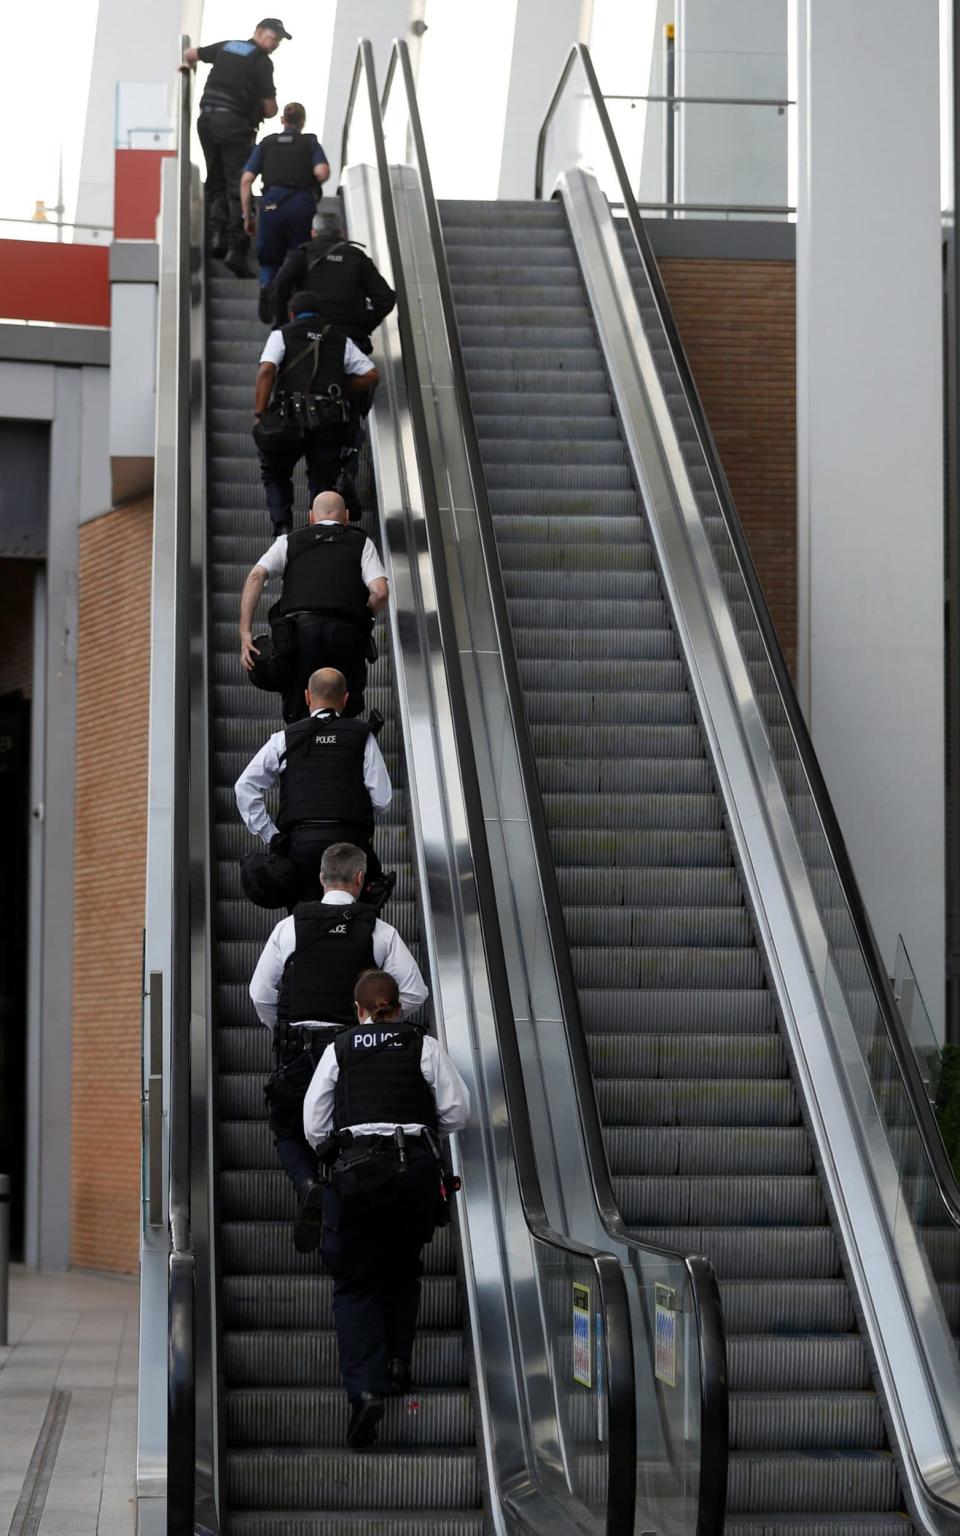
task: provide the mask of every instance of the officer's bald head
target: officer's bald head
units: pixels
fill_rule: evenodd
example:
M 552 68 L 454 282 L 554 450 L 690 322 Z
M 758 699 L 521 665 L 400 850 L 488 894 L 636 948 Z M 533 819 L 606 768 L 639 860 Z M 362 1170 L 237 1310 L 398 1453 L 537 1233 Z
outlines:
M 329 708 L 341 710 L 347 698 L 347 689 L 345 676 L 335 668 L 322 668 L 313 672 L 308 681 L 308 696 L 312 709 Z
M 337 492 L 327 491 L 317 495 L 312 504 L 309 517 L 311 523 L 327 520 L 333 520 L 344 523 L 348 522 L 348 515 L 346 505 L 343 499 Z

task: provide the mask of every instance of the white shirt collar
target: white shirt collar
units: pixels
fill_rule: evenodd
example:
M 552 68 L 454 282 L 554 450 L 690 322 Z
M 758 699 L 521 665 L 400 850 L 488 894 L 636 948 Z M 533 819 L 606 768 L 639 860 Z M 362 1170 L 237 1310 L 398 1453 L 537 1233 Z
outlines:
M 322 900 L 322 904 L 331 904 L 342 905 L 353 904 L 355 899 L 351 896 L 349 892 L 338 890 L 332 890 L 324 893 Z
M 322 713 L 329 713 L 338 718 L 340 717 L 339 712 L 327 706 L 323 706 L 319 709 L 311 711 L 311 718 L 315 718 Z

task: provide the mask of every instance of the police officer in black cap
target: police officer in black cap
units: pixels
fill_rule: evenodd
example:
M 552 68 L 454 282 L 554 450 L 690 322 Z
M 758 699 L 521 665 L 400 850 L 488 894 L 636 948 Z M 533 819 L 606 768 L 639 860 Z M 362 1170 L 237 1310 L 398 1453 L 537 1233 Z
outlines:
M 244 228 L 240 197 L 240 179 L 261 119 L 277 116 L 277 109 L 271 55 L 288 34 L 279 18 L 269 16 L 260 22 L 249 40 L 232 39 L 198 48 L 190 47 L 183 54 L 183 68 L 195 68 L 198 61 L 212 65 L 200 103 L 198 131 L 207 167 L 207 195 L 210 229 L 210 255 L 225 258 L 225 265 L 239 277 L 251 276 L 247 261 L 248 238 Z
M 344 675 L 348 694 L 343 713 L 349 718 L 362 714 L 374 616 L 389 602 L 389 583 L 377 550 L 361 529 L 348 526 L 347 510 L 341 495 L 328 491 L 314 498 L 308 526 L 277 538 L 248 574 L 241 598 L 240 617 L 241 662 L 250 673 L 260 653 L 253 642 L 253 616 L 265 585 L 273 574 L 282 577 L 281 595 L 271 614 L 290 621 L 295 628 L 292 680 L 283 697 L 283 718 L 288 724 L 309 714 L 305 691 L 311 674 L 320 667 L 334 667 Z
M 266 324 L 271 320 L 270 286 L 288 252 L 308 238 L 315 209 L 330 171 L 325 152 L 315 135 L 304 132 L 306 113 L 301 103 L 291 102 L 283 107 L 280 131 L 260 139 L 247 161 L 241 178 L 240 191 L 245 230 L 250 235 L 257 234 L 260 292 L 260 317 Z M 257 175 L 262 178 L 263 193 L 260 204 L 258 228 L 252 206 L 252 188 Z
M 348 402 L 357 391 L 370 391 L 378 379 L 377 370 L 346 335 L 317 315 L 315 295 L 306 292 L 295 295 L 291 302 L 289 324 L 271 332 L 262 352 L 256 380 L 253 436 L 259 451 L 261 472 L 270 515 L 276 534 L 288 532 L 292 525 L 294 466 L 304 456 L 311 499 L 322 491 L 336 489 L 341 467 L 341 449 L 354 441 L 354 424 Z
M 411 1364 L 419 1303 L 422 1249 L 449 1214 L 445 1199 L 451 1178 L 444 1173 L 437 1136 L 464 1128 L 469 1115 L 469 1092 L 455 1066 L 436 1040 L 402 1021 L 402 1001 L 393 976 L 378 970 L 361 975 L 354 989 L 355 1022 L 338 1032 L 321 1057 L 302 1106 L 305 1135 L 332 1171 L 322 1194 L 322 1259 L 333 1278 L 333 1314 L 343 1379 L 351 1403 L 346 1442 L 356 1450 L 373 1444 L 388 1396 L 404 1395 L 412 1385 Z
M 386 811 L 392 800 L 392 783 L 370 723 L 342 715 L 348 701 L 344 675 L 330 667 L 312 673 L 307 688 L 308 717 L 273 734 L 240 775 L 234 786 L 238 809 L 249 831 L 263 840 L 273 853 L 289 854 L 301 878 L 299 901 L 315 891 L 324 852 L 332 843 L 347 842 L 360 846 L 368 858 L 363 902 L 381 909 L 393 889 L 397 874 L 385 875 L 372 846 L 374 811 Z M 278 825 L 266 810 L 265 794 L 280 786 Z
M 372 351 L 371 333 L 395 307 L 396 294 L 360 246 L 347 240 L 339 211 L 333 208 L 317 209 L 312 222 L 312 238 L 287 256 L 277 275 L 274 285 L 275 324 L 283 324 L 292 293 L 304 290 L 314 293 L 316 311 L 329 323 L 341 330 L 367 355 Z
M 396 930 L 360 901 L 366 870 L 365 854 L 356 846 L 340 842 L 326 849 L 321 867 L 322 899 L 303 901 L 275 927 L 265 945 L 248 989 L 261 1022 L 274 1032 L 276 1069 L 267 1084 L 266 1097 L 278 1156 L 298 1195 L 299 1211 L 293 1238 L 299 1251 L 311 1251 L 320 1241 L 321 1192 L 315 1153 L 304 1137 L 303 1098 L 324 1048 L 337 1031 L 354 1020 L 353 989 L 360 972 L 373 966 L 389 972 L 396 985 L 402 1011 L 407 1015 L 421 1008 L 429 995 L 418 967 Z

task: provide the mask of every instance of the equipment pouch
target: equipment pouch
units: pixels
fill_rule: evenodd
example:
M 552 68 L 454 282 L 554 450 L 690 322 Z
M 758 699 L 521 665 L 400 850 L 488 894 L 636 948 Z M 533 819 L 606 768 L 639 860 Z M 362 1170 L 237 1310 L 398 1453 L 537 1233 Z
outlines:
M 342 1148 L 332 1170 L 332 1181 L 339 1196 L 344 1201 L 362 1196 L 382 1196 L 406 1170 L 394 1141 L 378 1138 L 358 1138 Z
M 291 1061 L 275 1068 L 264 1084 L 264 1096 L 268 1109 L 281 1109 L 298 1102 L 302 1104 L 315 1070 L 315 1063 L 311 1051 L 303 1051 Z
M 259 422 L 255 423 L 252 433 L 256 447 L 265 453 L 290 450 L 299 447 L 302 442 L 303 433 L 297 420 L 281 407 L 268 410 Z

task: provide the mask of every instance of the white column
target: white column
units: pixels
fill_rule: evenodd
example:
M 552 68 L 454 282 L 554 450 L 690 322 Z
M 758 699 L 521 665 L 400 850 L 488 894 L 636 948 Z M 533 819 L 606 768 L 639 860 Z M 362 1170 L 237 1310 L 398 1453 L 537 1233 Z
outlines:
M 339 179 L 341 139 L 347 102 L 359 40 L 363 37 L 372 43 L 378 86 L 382 90 L 393 39 L 407 36 L 410 13 L 410 0 L 337 0 L 323 126 L 323 142 L 331 167 L 330 189 L 335 190 Z
M 585 40 L 580 26 L 587 26 L 592 6 L 584 7 L 581 0 L 516 0 L 498 191 L 499 198 L 533 199 L 537 139 L 547 106 L 570 48 L 577 40 Z
M 944 1005 L 944 757 L 942 403 L 937 0 L 843 0 L 791 0 L 791 64 L 799 106 L 795 172 L 798 204 L 797 277 L 799 684 L 811 731 L 886 963 L 892 965 L 897 932 L 903 933 L 934 1021 L 942 1028 Z

